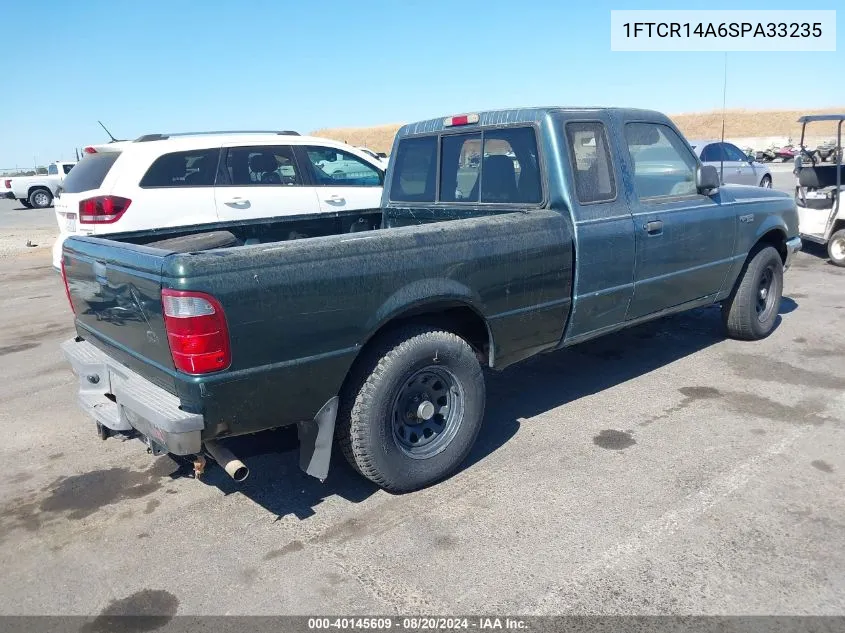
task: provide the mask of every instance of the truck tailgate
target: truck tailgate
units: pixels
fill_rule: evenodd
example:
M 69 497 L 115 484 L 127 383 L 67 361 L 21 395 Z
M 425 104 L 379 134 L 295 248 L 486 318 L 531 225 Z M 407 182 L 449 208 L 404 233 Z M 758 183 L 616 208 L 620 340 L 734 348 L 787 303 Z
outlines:
M 173 374 L 174 367 L 168 344 L 161 304 L 161 273 L 165 252 L 147 247 L 84 237 L 72 237 L 64 243 L 62 264 L 75 314 L 78 334 L 139 374 L 172 393 L 176 390 Z

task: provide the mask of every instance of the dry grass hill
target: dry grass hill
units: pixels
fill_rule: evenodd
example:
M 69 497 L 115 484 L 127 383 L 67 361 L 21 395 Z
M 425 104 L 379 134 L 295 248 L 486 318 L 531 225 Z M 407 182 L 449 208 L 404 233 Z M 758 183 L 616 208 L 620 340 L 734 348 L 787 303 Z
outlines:
M 804 114 L 840 113 L 845 111 L 844 106 L 839 108 L 830 108 L 804 111 L 794 110 L 756 110 L 736 109 L 726 111 L 725 124 L 726 138 L 769 137 L 792 137 L 797 142 L 800 135 L 800 125 L 796 123 L 797 119 Z M 401 123 L 362 128 L 328 128 L 315 131 L 313 135 L 343 141 L 353 145 L 366 146 L 376 151 L 389 152 L 396 132 Z M 684 113 L 670 116 L 688 138 L 717 138 L 721 135 L 722 115 L 721 111 L 699 113 Z M 817 124 L 812 131 L 814 135 L 823 136 L 832 135 L 836 132 L 833 127 L 827 124 Z

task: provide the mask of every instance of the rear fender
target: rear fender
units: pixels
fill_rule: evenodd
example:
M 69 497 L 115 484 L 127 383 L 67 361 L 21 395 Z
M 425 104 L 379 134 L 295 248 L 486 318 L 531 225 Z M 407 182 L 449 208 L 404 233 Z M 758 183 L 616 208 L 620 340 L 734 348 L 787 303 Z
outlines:
M 441 278 L 439 279 L 427 279 L 416 281 L 401 288 L 388 298 L 368 321 L 366 327 L 365 345 L 386 326 L 395 320 L 412 316 L 416 313 L 425 314 L 429 307 L 433 310 L 463 307 L 471 309 L 485 324 L 489 346 L 489 362 L 493 364 L 494 342 L 492 332 L 483 312 L 480 296 L 466 286 L 452 279 Z

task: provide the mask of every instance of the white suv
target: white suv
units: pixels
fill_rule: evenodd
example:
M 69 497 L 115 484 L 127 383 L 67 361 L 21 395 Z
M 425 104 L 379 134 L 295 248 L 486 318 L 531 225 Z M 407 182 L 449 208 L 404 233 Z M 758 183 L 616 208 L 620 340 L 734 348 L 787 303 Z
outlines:
M 70 234 L 94 235 L 166 227 L 302 214 L 379 208 L 384 178 L 384 166 L 368 154 L 346 144 L 287 132 L 225 132 L 190 134 L 150 134 L 133 141 L 120 141 L 86 148 L 84 157 L 67 175 L 54 203 L 60 233 L 53 250 L 53 266 L 60 269 L 63 240 Z

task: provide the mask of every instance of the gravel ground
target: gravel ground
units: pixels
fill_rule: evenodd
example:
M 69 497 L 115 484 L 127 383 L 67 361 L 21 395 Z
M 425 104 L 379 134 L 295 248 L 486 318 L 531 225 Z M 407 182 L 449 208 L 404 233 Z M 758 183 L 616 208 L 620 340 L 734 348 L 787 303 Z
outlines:
M 0 258 L 4 258 L 25 253 L 32 250 L 51 249 L 58 232 L 54 210 L 50 208 L 46 209 L 26 209 L 17 200 L 0 199 Z M 34 246 L 27 246 L 28 241 Z

